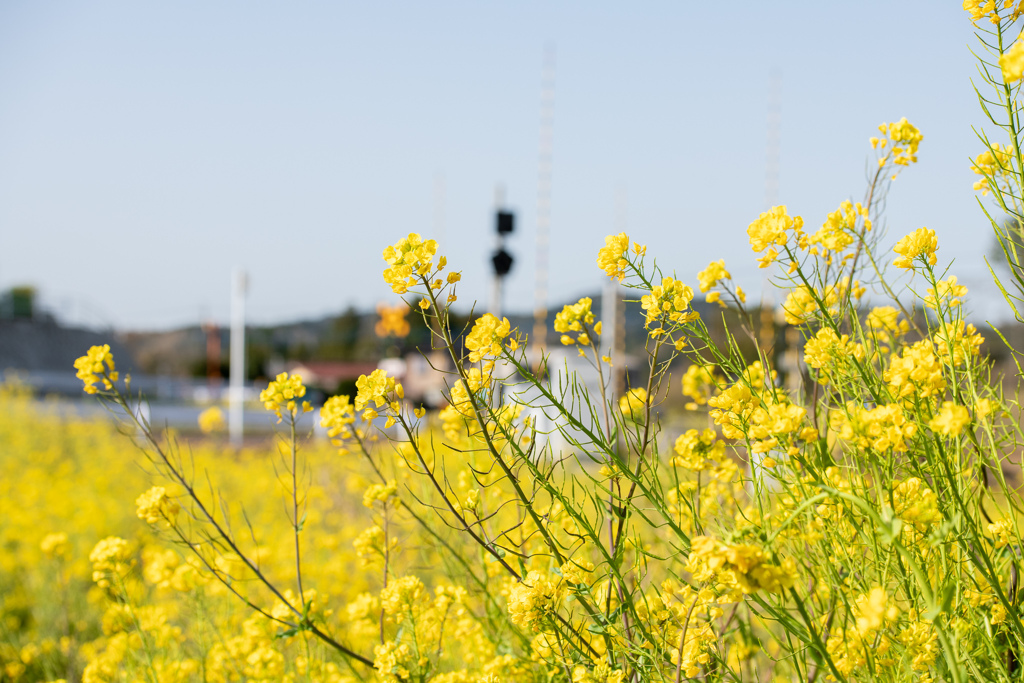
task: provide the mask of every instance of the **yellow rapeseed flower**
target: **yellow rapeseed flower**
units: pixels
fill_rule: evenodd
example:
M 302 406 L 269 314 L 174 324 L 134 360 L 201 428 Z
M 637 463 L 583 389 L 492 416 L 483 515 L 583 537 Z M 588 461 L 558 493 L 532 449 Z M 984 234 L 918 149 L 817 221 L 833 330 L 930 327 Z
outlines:
M 992 191 L 998 190 L 1000 178 L 1013 173 L 1013 151 L 1009 145 L 1002 146 L 995 142 L 989 149 L 976 156 L 971 165 L 972 172 L 982 177 L 973 184 L 973 189 L 982 191 L 983 196 Z
M 908 441 L 918 433 L 916 424 L 908 420 L 904 411 L 899 405 L 893 404 L 882 405 L 869 409 L 855 402 L 851 402 L 846 405 L 845 411 L 835 411 L 830 417 L 830 425 L 840 438 L 853 444 L 860 449 L 884 452 L 891 449 L 897 452 L 905 452 L 909 447 Z
M 197 420 L 200 431 L 205 434 L 209 434 L 222 431 L 226 428 L 226 420 L 223 410 L 217 406 L 211 406 L 200 413 Z
M 795 562 L 787 560 L 780 565 L 772 563 L 766 552 L 760 548 L 744 544 L 731 544 L 706 536 L 696 536 L 691 541 L 691 547 L 685 568 L 698 583 L 710 582 L 719 591 L 724 592 L 722 602 L 739 602 L 744 596 L 760 590 L 779 593 L 795 584 L 797 578 Z
M 385 282 L 391 286 L 393 293 L 404 294 L 411 287 L 416 285 L 419 277 L 427 276 L 434 270 L 433 259 L 437 249 L 437 243 L 433 240 L 424 240 L 419 234 L 411 233 L 406 237 L 402 239 L 394 245 L 386 248 L 383 253 L 383 257 L 390 267 L 384 270 L 383 275 Z M 444 268 L 444 257 L 441 258 L 437 269 Z
M 42 540 L 40 544 L 40 548 L 43 553 L 50 557 L 57 558 L 62 558 L 67 554 L 68 536 L 66 532 L 57 532 L 46 535 Z
M 368 508 L 372 508 L 375 502 L 387 503 L 392 498 L 397 496 L 397 484 L 395 480 L 391 479 L 385 484 L 373 484 L 366 489 L 363 496 L 363 505 Z
M 958 436 L 971 421 L 970 414 L 966 406 L 958 405 L 951 401 L 944 401 L 938 411 L 928 423 L 928 427 L 934 432 L 946 436 Z
M 699 288 L 702 293 L 707 292 L 721 280 L 731 279 L 730 273 L 726 270 L 724 259 L 710 263 L 707 268 L 698 273 L 698 280 Z
M 893 339 L 909 332 L 910 326 L 906 320 L 899 320 L 899 310 L 890 306 L 875 307 L 869 312 L 866 318 L 866 325 L 882 343 L 888 343 Z
M 803 219 L 799 216 L 791 217 L 787 214 L 786 206 L 781 205 L 774 207 L 767 212 L 761 213 L 758 219 L 750 224 L 747 229 L 750 244 L 754 252 L 764 252 L 759 260 L 761 268 L 765 268 L 775 261 L 778 255 L 777 246 L 782 247 L 788 243 L 788 231 L 792 232 L 798 241 L 802 234 Z
M 940 522 L 943 518 L 938 506 L 937 495 L 920 478 L 912 477 L 902 482 L 897 482 L 893 489 L 893 505 L 894 513 L 906 524 L 912 526 L 920 533 L 927 533 L 932 526 Z
M 617 278 L 621 282 L 625 277 L 625 269 L 629 262 L 623 257 L 629 251 L 629 238 L 624 232 L 617 235 L 610 235 L 605 237 L 606 245 L 599 250 L 597 261 L 598 266 L 611 278 Z
M 329 398 L 320 409 L 321 427 L 327 429 L 328 437 L 332 440 L 332 444 L 339 447 L 343 455 L 348 452 L 344 447 L 344 441 L 351 438 L 353 434 L 352 426 L 355 421 L 355 409 L 348 395 L 342 395 Z
M 898 398 L 908 398 L 916 395 L 922 397 L 941 395 L 945 390 L 946 385 L 939 359 L 936 357 L 931 340 L 921 340 L 904 349 L 901 356 L 892 358 L 888 369 L 883 372 L 883 378 L 896 393 Z
M 668 277 L 664 277 L 661 284 L 654 286 L 648 294 L 641 297 L 641 305 L 646 314 L 646 326 L 660 319 L 664 319 L 668 322 L 681 324 L 695 320 L 699 314 L 689 309 L 694 295 L 692 288 L 678 280 Z
M 511 333 L 510 324 L 507 318 L 499 319 L 492 314 L 487 313 L 477 319 L 466 339 L 466 349 L 470 351 L 469 360 L 473 363 L 479 362 L 486 357 L 496 357 L 501 355 L 503 339 Z
M 889 161 L 898 166 L 906 166 L 917 161 L 917 152 L 923 136 L 917 128 L 910 124 L 904 116 L 897 122 L 879 124 L 879 129 L 883 138 L 872 138 L 871 142 L 873 147 L 883 150 L 883 154 L 878 160 L 879 168 L 884 167 Z
M 289 412 L 293 418 L 298 411 L 296 400 L 306 395 L 306 388 L 303 384 L 300 376 L 284 372 L 277 375 L 261 393 L 259 398 L 266 410 L 274 412 L 281 419 L 283 410 Z M 302 408 L 307 413 L 310 409 L 308 402 L 303 402 Z
M 354 403 L 354 411 L 363 411 L 363 419 L 369 421 L 377 416 L 376 408 L 381 408 L 386 404 L 396 413 L 399 405 L 395 398 L 400 399 L 404 397 L 404 392 L 401 384 L 396 382 L 395 378 L 389 377 L 383 369 L 376 369 L 369 375 L 362 375 L 356 380 L 357 393 Z M 366 407 L 372 403 L 372 408 Z
M 150 524 L 156 524 L 162 521 L 172 523 L 180 508 L 177 502 L 168 496 L 165 487 L 154 486 L 138 497 L 136 501 L 137 509 L 137 516 Z
M 575 304 L 568 304 L 555 316 L 554 325 L 554 330 L 562 334 L 561 342 L 566 345 L 575 343 L 585 344 L 589 342 L 589 336 L 585 333 L 588 326 L 594 326 L 591 328 L 595 333 L 600 334 L 600 327 L 594 324 L 594 315 L 591 309 L 592 301 L 589 297 L 583 297 Z M 582 333 L 575 339 L 566 333 L 569 332 Z
M 101 383 L 106 390 L 112 389 L 112 382 L 119 380 L 109 344 L 105 344 L 101 346 L 92 346 L 85 355 L 75 360 L 74 366 L 77 371 L 76 377 L 84 382 L 84 393 L 95 394 L 98 390 L 95 384 Z
M 974 325 L 961 320 L 946 323 L 945 327 L 939 329 L 935 332 L 934 340 L 938 356 L 946 363 L 952 362 L 954 366 L 959 367 L 969 358 L 978 355 L 984 339 L 978 332 Z
M 968 293 L 967 287 L 959 284 L 956 276 L 951 276 L 945 280 L 937 280 L 934 288 L 929 287 L 925 299 L 926 306 L 934 310 L 939 310 L 945 304 L 951 307 L 956 307 L 962 304 L 962 297 Z
M 101 588 L 110 586 L 110 574 L 122 575 L 127 570 L 130 557 L 130 547 L 128 541 L 118 537 L 110 536 L 99 541 L 90 554 L 89 558 L 93 566 L 93 579 Z
M 686 410 L 696 410 L 698 406 L 707 404 L 713 390 L 716 386 L 713 366 L 706 366 L 695 363 L 688 367 L 681 380 L 681 388 L 683 395 L 691 399 L 691 402 L 686 405 Z
M 538 571 L 530 571 L 523 581 L 515 585 L 509 593 L 508 609 L 511 620 L 514 624 L 538 632 L 551 628 L 549 623 L 566 593 L 565 587 L 559 582 L 552 581 Z
M 828 257 L 830 252 L 841 252 L 853 243 L 857 233 L 857 224 L 858 218 L 862 218 L 865 231 L 871 231 L 872 224 L 868 217 L 868 210 L 860 203 L 855 204 L 849 201 L 844 201 L 836 211 L 829 214 L 825 222 L 818 231 L 808 236 L 805 245 L 816 245 L 810 248 L 812 253 Z
M 818 309 L 817 303 L 814 296 L 815 292 L 805 285 L 801 285 L 790 291 L 782 307 L 784 316 L 787 323 L 794 325 L 803 324 L 812 318 Z
M 1008 15 L 1001 17 L 999 13 L 999 0 L 963 0 L 962 8 L 971 14 L 971 22 L 977 25 L 978 21 L 987 18 L 990 23 L 998 25 L 1004 18 L 1011 22 L 1016 21 L 1024 12 L 1024 0 L 1002 0 L 1003 9 L 1014 8 Z
M 645 405 L 646 405 L 648 398 L 645 388 L 635 388 L 630 390 L 618 400 L 621 413 L 626 417 L 635 421 L 642 419 Z
M 893 250 L 901 256 L 893 261 L 894 266 L 905 269 L 912 269 L 916 258 L 921 257 L 930 265 L 935 265 L 937 258 L 934 252 L 939 248 L 934 230 L 922 227 L 898 241 Z
M 1021 79 L 1024 74 L 1024 41 L 1019 37 L 1009 49 L 999 57 L 999 64 L 1002 71 L 1003 78 L 1006 83 L 1011 83 Z
M 670 461 L 673 466 L 680 467 L 695 471 L 707 469 L 722 461 L 725 456 L 725 443 L 716 439 L 716 433 L 711 429 L 706 429 L 701 432 L 695 429 L 690 429 L 678 437 L 673 448 L 675 455 Z
M 863 357 L 863 349 L 861 345 L 850 341 L 848 335 L 838 336 L 832 328 L 826 327 L 819 330 L 814 337 L 810 338 L 806 343 L 804 360 L 809 367 L 819 370 L 818 380 L 819 384 L 827 384 L 836 368 L 844 367 L 852 357 L 859 360 Z
M 399 337 L 406 337 L 410 331 L 410 323 L 405 319 L 410 309 L 403 301 L 392 307 L 382 301 L 377 307 L 379 319 L 375 325 L 375 332 L 377 336 L 382 338 L 392 335 Z
M 383 610 L 390 616 L 396 617 L 399 622 L 412 618 L 414 614 L 422 608 L 422 603 L 428 596 L 425 586 L 419 578 L 414 576 L 404 576 L 394 581 L 386 588 L 382 590 L 380 599 Z

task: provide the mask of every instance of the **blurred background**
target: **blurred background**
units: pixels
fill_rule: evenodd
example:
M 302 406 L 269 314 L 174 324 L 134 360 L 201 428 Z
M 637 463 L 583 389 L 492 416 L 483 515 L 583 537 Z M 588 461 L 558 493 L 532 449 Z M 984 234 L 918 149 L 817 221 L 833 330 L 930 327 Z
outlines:
M 217 400 L 228 374 L 233 273 L 245 272 L 246 381 L 300 366 L 329 394 L 386 358 L 408 358 L 425 339 L 423 328 L 378 330 L 378 305 L 400 303 L 381 280 L 383 248 L 411 231 L 435 238 L 454 269 L 461 271 L 459 313 L 491 308 L 496 210 L 515 215 L 503 248 L 511 258 L 500 310 L 529 329 L 535 310 L 601 294 L 606 279 L 593 261 L 605 235 L 622 231 L 646 245 L 664 269 L 695 285 L 697 272 L 720 257 L 756 304 L 766 282 L 747 243 L 745 227 L 770 205 L 782 203 L 814 229 L 845 199 L 861 200 L 873 156 L 867 141 L 880 123 L 906 117 L 925 134 L 917 164 L 897 179 L 880 225 L 895 239 L 923 225 L 935 229 L 949 270 L 970 288 L 971 317 L 978 323 L 1004 322 L 1008 314 L 984 263 L 996 249 L 973 185 L 970 159 L 982 149 L 972 127 L 984 123 L 973 93 L 972 27 L 958 2 L 765 3 L 439 2 L 428 3 L 9 2 L 0 6 L 0 368 L 20 369 L 45 391 L 78 391 L 70 363 L 92 343 L 109 342 L 152 393 L 189 401 Z M 627 309 L 624 345 L 635 326 Z

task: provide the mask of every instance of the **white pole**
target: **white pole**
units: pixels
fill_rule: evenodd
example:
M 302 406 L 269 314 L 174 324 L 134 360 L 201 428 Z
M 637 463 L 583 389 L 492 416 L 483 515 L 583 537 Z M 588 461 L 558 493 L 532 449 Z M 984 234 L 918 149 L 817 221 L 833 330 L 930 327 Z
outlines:
M 492 285 L 489 310 L 491 314 L 500 319 L 502 317 L 503 301 L 503 281 L 504 277 L 492 270 Z M 495 203 L 494 214 L 497 218 L 497 214 L 504 209 L 505 199 L 505 190 L 503 185 L 497 184 L 495 191 Z M 504 234 L 495 229 L 495 255 L 504 248 Z
M 492 277 L 491 303 L 489 308 L 489 312 L 496 317 L 500 319 L 502 315 L 503 285 L 503 277 L 494 274 Z
M 229 408 L 229 433 L 231 445 L 241 447 L 243 437 L 245 362 L 245 302 L 247 286 L 247 277 L 244 269 L 236 267 L 232 274 L 230 349 Z

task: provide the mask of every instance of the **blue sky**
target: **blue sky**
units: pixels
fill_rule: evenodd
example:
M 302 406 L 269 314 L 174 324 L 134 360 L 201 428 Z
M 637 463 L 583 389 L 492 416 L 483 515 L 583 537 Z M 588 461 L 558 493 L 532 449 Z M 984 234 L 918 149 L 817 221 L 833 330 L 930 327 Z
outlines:
M 739 283 L 756 292 L 762 281 L 744 230 L 764 207 L 769 74 L 781 73 L 780 201 L 814 228 L 844 199 L 863 196 L 869 138 L 879 123 L 907 116 L 924 134 L 919 163 L 896 181 L 885 214 L 891 241 L 920 226 L 934 228 L 952 272 L 971 287 L 973 307 L 983 317 L 1001 318 L 982 257 L 990 248 L 990 234 L 976 200 L 968 159 L 980 149 L 971 127 L 983 121 L 972 91 L 972 27 L 959 2 L 503 3 L 8 2 L 0 7 L 0 287 L 33 283 L 52 310 L 74 322 L 123 328 L 162 328 L 228 318 L 230 272 L 238 264 L 250 272 L 249 317 L 259 322 L 296 320 L 395 299 L 380 278 L 382 248 L 411 230 L 439 238 L 452 266 L 464 272 L 461 299 L 486 298 L 494 193 L 499 182 L 520 219 L 510 249 L 518 259 L 508 284 L 508 308 L 531 309 L 543 47 L 555 45 L 556 67 L 550 296 L 552 303 L 594 291 L 603 281 L 593 261 L 605 235 L 623 228 L 686 281 L 713 259 L 724 258 Z

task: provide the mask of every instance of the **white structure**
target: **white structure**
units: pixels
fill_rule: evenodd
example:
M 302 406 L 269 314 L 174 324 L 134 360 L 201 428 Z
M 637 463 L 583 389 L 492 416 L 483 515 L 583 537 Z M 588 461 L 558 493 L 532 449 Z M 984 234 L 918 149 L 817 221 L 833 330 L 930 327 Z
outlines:
M 235 267 L 232 276 L 230 346 L 229 397 L 229 432 L 230 442 L 237 447 L 241 446 L 243 437 L 245 364 L 245 301 L 248 285 L 247 275 L 243 269 Z

